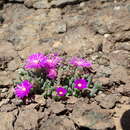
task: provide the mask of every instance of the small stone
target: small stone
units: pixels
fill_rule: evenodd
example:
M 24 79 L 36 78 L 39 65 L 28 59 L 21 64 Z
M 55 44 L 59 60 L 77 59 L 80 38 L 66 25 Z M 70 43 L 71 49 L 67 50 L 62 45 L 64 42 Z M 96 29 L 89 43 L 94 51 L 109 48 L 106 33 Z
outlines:
M 61 7 L 66 5 L 72 3 L 78 2 L 80 0 L 52 0 L 51 4 L 52 6 Z
M 85 2 L 81 2 L 80 5 L 81 8 L 85 6 Z
M 98 77 L 98 82 L 99 80 L 101 84 L 104 85 L 108 85 L 110 80 L 109 78 L 104 77 L 100 77 L 99 79 Z
M 65 106 L 59 102 L 56 102 L 52 103 L 50 108 L 52 112 L 55 112 L 53 113 L 57 114 L 64 111 L 65 110 L 66 110 Z
M 28 129 L 26 130 L 38 129 L 38 121 L 42 118 L 42 114 L 38 112 L 34 109 L 27 109 L 23 111 L 20 111 L 19 116 L 18 116 L 16 121 L 15 124 L 15 130 Z
M 67 26 L 65 22 L 60 22 L 62 21 L 53 23 L 49 26 L 48 25 L 48 30 L 52 31 L 52 33 L 65 33 L 67 30 Z
M 16 106 L 12 104 L 5 104 L 7 105 L 3 105 L 0 109 L 1 112 L 10 112 L 16 109 Z
M 8 89 L 7 88 L 3 88 L 1 92 L 4 93 L 8 91 Z
M 62 46 L 64 44 L 58 41 L 56 41 L 55 43 L 54 41 L 53 48 L 58 48 Z
M 130 97 L 130 83 L 127 83 L 127 84 L 123 86 L 123 93 L 122 94 L 126 96 Z
M 115 5 L 114 10 L 120 10 L 122 8 L 120 6 L 116 6 Z
M 18 62 L 17 64 L 16 60 L 13 60 L 9 62 L 8 66 L 8 70 L 11 71 L 15 71 L 18 67 Z
M 10 99 L 3 99 L 0 103 L 0 107 L 9 103 Z
M 50 3 L 49 5 L 48 0 L 42 0 L 34 2 L 33 7 L 37 9 L 43 9 L 50 8 Z
M 35 95 L 35 101 L 39 104 L 43 106 L 46 104 L 46 101 L 43 96 L 39 95 Z
M 67 31 L 67 27 L 66 23 L 61 23 L 57 25 L 56 33 L 63 33 Z
M 74 96 L 70 97 L 67 101 L 67 103 L 73 104 L 77 102 L 79 100 L 75 97 Z
M 15 98 L 11 100 L 12 103 L 17 106 L 21 105 L 23 102 L 22 100 Z

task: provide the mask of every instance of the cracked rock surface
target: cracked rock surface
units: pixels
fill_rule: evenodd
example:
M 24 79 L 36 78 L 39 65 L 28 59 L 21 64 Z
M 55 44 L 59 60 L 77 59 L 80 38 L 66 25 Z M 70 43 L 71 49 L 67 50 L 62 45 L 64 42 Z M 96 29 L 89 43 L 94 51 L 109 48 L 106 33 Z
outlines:
M 52 130 L 50 129 L 59 130 L 82 130 L 86 129 L 95 130 L 124 130 L 121 121 L 125 117 L 129 119 L 125 114 L 125 111 L 129 111 L 130 107 L 130 0 L 0 0 L 0 130 Z M 84 57 L 93 62 L 93 68 L 95 71 L 94 82 L 100 82 L 104 89 L 91 98 L 86 97 L 84 98 L 76 98 L 72 97 L 65 102 L 56 102 L 50 99 L 45 99 L 40 95 L 35 95 L 35 104 L 34 102 L 24 105 L 21 100 L 14 97 L 13 90 L 14 85 L 13 81 L 18 77 L 17 70 L 23 66 L 25 60 L 30 54 L 40 52 L 44 53 L 53 51 L 55 50 L 64 53 L 64 52 L 71 56 L 78 55 Z

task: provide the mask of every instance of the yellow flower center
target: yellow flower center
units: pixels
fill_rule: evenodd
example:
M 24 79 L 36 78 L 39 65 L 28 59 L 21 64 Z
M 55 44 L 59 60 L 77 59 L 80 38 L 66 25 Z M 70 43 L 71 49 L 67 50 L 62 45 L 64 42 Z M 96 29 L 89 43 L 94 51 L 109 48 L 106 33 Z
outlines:
M 59 94 L 63 94 L 62 90 L 61 92 L 60 90 Z
M 38 64 L 39 62 L 39 60 L 33 60 L 34 63 Z
M 26 88 L 22 88 L 23 91 L 26 91 Z
M 78 87 L 81 87 L 83 85 L 80 83 L 79 82 Z
M 83 63 L 80 61 L 76 62 L 80 65 Z
M 48 59 L 47 62 L 52 63 L 52 60 L 50 59 Z

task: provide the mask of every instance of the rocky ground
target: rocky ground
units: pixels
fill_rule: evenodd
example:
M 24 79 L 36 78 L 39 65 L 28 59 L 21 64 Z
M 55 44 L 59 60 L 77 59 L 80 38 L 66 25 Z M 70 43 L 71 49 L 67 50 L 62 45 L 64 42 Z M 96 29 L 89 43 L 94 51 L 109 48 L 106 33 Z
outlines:
M 0 130 L 59 130 L 130 130 L 130 54 L 130 0 L 0 0 L 0 4 L 1 8 L 0 13 Z M 56 102 L 50 99 L 46 100 L 41 95 L 36 95 L 35 100 L 36 102 L 26 105 L 21 105 L 21 101 L 14 97 L 12 90 L 13 86 L 13 81 L 17 76 L 17 69 L 23 65 L 23 61 L 31 54 L 35 52 L 46 52 L 49 51 L 54 51 L 65 52 L 69 55 L 79 55 L 85 57 L 91 61 L 93 61 L 93 68 L 95 69 L 96 73 L 94 80 L 102 82 L 104 89 L 97 94 L 94 98 L 71 98 L 66 102 Z

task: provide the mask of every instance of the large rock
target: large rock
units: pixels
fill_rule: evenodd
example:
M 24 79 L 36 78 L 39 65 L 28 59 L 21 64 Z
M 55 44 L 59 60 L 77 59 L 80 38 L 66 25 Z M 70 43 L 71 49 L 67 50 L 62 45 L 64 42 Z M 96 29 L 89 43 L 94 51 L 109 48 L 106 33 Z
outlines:
M 12 80 L 10 72 L 4 71 L 0 71 L 0 85 L 5 86 L 13 85 L 11 84 L 13 83 Z
M 52 0 L 51 5 L 53 6 L 60 7 L 70 4 L 76 3 L 82 1 L 86 1 L 84 0 Z
M 109 54 L 110 64 L 112 67 L 118 65 L 125 66 L 126 68 L 129 64 L 129 59 L 128 59 L 130 56 L 129 57 L 129 52 L 124 50 L 115 50 L 117 51 L 113 51 L 113 52 Z
M 110 109 L 114 107 L 115 107 L 117 101 L 118 102 L 120 98 L 120 96 L 121 95 L 117 94 L 103 95 L 105 94 L 101 95 L 99 95 L 95 98 L 98 103 L 99 101 L 100 106 L 106 109 Z
M 16 119 L 14 114 L 10 112 L 11 113 L 4 112 L 0 112 L 0 129 L 3 130 L 15 130 L 13 128 L 13 124 L 15 120 Z
M 122 32 L 129 30 L 130 28 L 129 20 L 130 14 L 127 8 L 122 8 L 118 10 L 115 11 L 113 8 L 103 8 L 105 9 L 97 12 L 96 13 L 94 17 L 92 14 L 92 18 L 90 18 L 89 22 L 95 32 L 99 32 L 98 33 L 103 35 L 103 34 Z
M 4 4 L 6 0 L 0 0 L 0 7 Z
M 43 129 L 48 130 L 54 129 L 52 130 L 59 130 L 57 129 L 62 130 L 76 130 L 75 126 L 72 120 L 69 119 L 65 116 L 59 116 L 61 117 L 56 116 L 58 117 L 53 117 L 49 119 L 45 122 L 41 122 L 41 126 L 39 130 L 45 130 Z
M 24 0 L 7 0 L 10 2 L 24 2 Z
M 18 117 L 17 118 L 16 122 L 15 123 L 15 130 L 24 130 L 25 129 L 30 130 L 34 130 L 38 129 L 38 122 L 41 118 L 42 117 L 41 113 L 39 113 L 34 109 L 28 109 L 24 111 L 22 111 L 20 112 Z
M 130 82 L 126 84 L 123 86 L 123 93 L 122 94 L 126 96 L 130 96 Z
M 122 82 L 127 83 L 130 79 L 130 77 L 127 73 L 127 71 L 124 67 L 120 66 L 117 66 L 112 69 L 112 73 L 110 77 L 110 82 L 119 82 L 117 83 Z
M 95 104 L 87 104 L 83 102 L 79 102 L 81 103 L 77 103 L 72 113 L 71 119 L 80 127 L 87 128 L 87 127 L 93 130 L 93 129 L 96 130 L 100 130 L 113 129 L 115 128 L 114 124 L 112 120 L 109 116 L 110 114 L 109 112 L 105 110 L 100 108 L 100 107 Z
M 11 43 L 5 41 L 1 41 L 0 44 L 0 48 L 1 46 L 0 51 L 0 57 L 10 58 L 8 57 L 13 58 L 17 57 L 17 51 L 16 53 L 15 49 Z M 6 53 L 5 54 L 5 52 L 6 52 Z
M 130 42 L 122 42 L 124 43 L 120 42 L 116 44 L 116 49 L 121 50 L 125 50 L 130 51 Z

